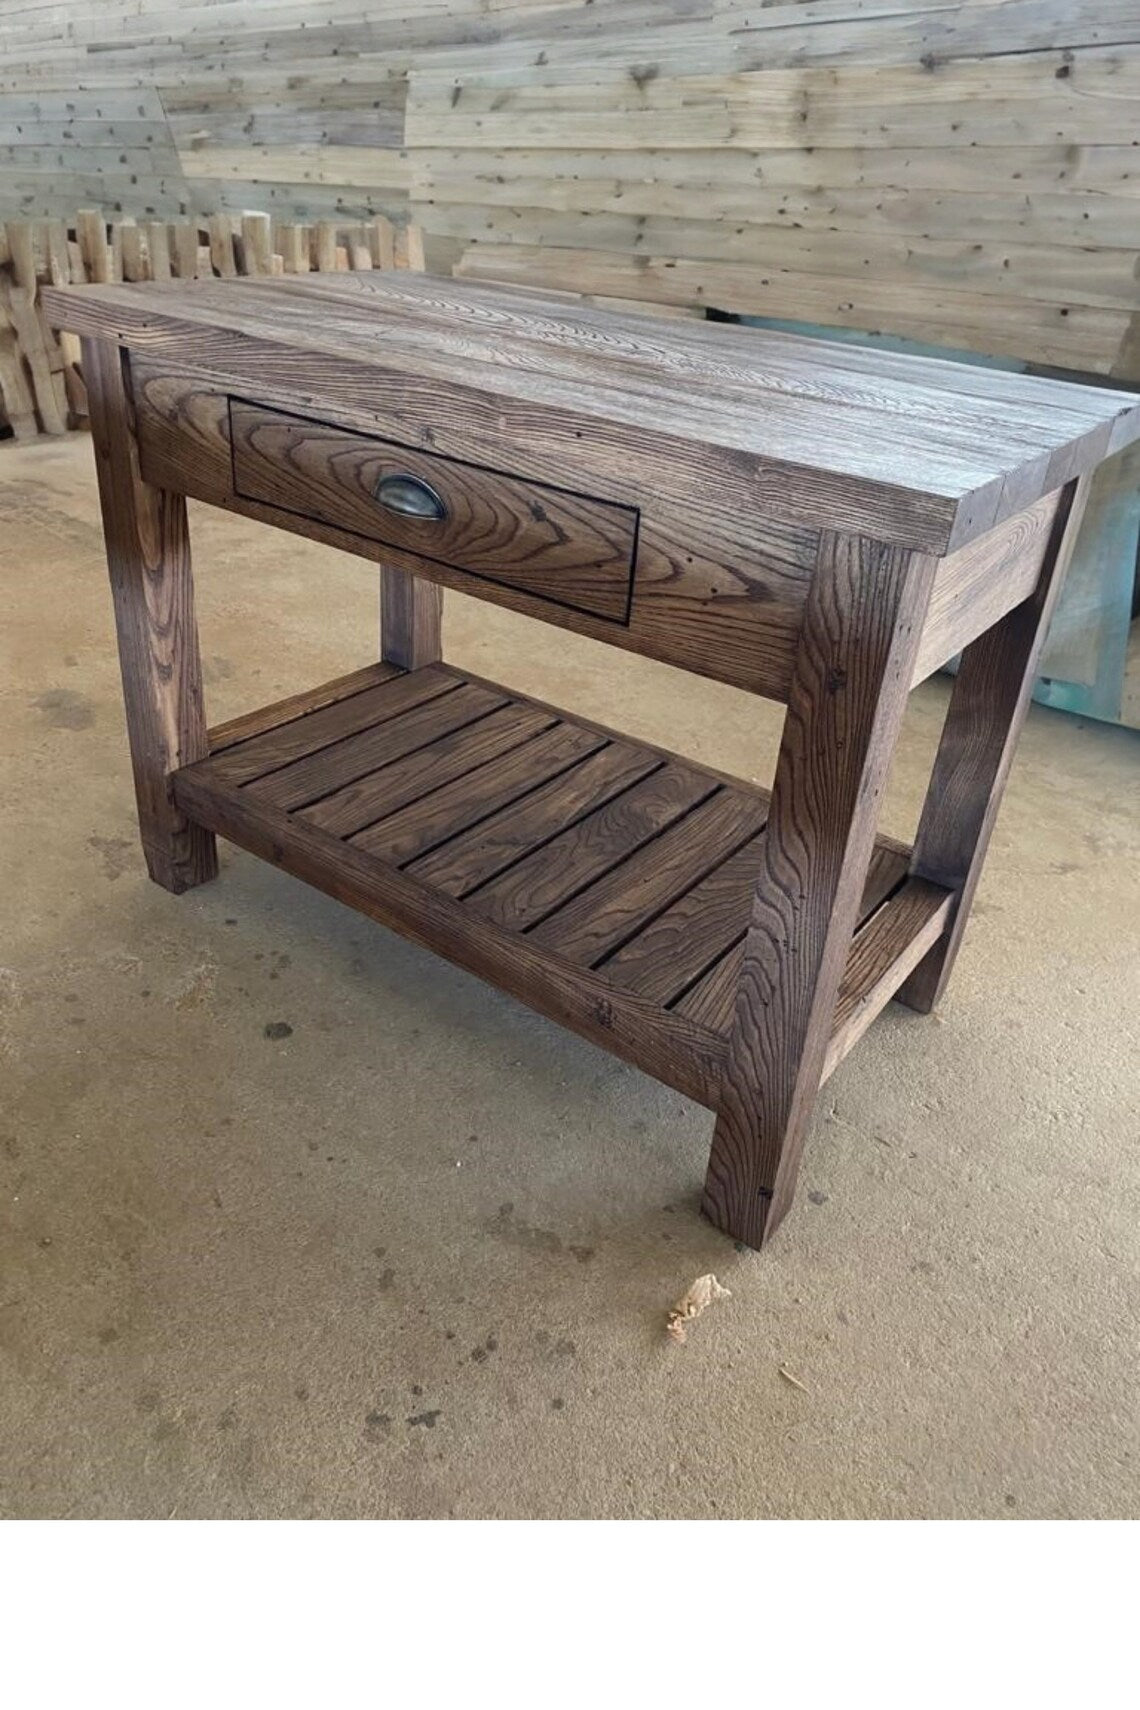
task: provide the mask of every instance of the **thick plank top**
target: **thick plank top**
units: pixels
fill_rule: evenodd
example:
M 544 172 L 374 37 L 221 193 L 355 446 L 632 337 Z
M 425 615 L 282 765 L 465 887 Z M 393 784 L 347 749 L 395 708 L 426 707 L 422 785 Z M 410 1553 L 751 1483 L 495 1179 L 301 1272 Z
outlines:
M 666 482 L 671 457 L 708 470 L 711 497 L 725 473 L 768 512 L 872 534 L 936 553 L 961 546 L 1140 436 L 1140 398 L 1128 393 L 751 329 L 606 310 L 522 290 L 402 273 L 361 273 L 45 289 L 44 300 L 53 325 L 119 342 L 250 385 L 272 376 L 275 355 L 312 405 L 327 385 L 330 409 L 348 370 L 419 377 L 495 401 L 520 430 L 561 414 L 591 423 L 614 457 L 658 460 Z

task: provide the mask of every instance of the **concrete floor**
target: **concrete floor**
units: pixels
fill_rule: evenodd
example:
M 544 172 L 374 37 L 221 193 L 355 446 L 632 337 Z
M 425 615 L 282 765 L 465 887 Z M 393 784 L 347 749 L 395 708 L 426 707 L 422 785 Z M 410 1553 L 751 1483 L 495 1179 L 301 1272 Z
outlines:
M 1140 835 L 1136 735 L 1033 709 L 956 979 L 937 1019 L 890 1008 L 825 1089 L 794 1211 L 764 1257 L 738 1251 L 696 1215 L 711 1119 L 701 1110 L 481 984 L 227 846 L 219 881 L 177 900 L 147 882 L 138 850 L 88 441 L 0 448 L 4 767 L 0 972 L 0 1512 L 8 1516 L 1137 1516 L 1137 1340 Z M 210 713 L 214 720 L 362 664 L 375 654 L 374 572 L 368 565 L 197 508 L 193 514 Z M 769 776 L 780 719 L 768 705 L 449 595 L 448 654 L 457 662 L 746 775 Z M 910 832 L 947 692 L 936 682 L 914 696 L 885 825 Z M 732 1290 L 678 1349 L 662 1337 L 663 1312 L 694 1276 L 712 1268 Z

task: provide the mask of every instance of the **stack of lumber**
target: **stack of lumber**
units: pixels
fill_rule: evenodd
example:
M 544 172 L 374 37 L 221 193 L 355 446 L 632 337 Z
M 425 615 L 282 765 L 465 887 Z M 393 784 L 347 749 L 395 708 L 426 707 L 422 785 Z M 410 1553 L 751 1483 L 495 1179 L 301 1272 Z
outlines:
M 424 227 L 429 268 L 546 287 L 887 333 L 1006 358 L 1135 380 L 1140 378 L 1140 0 L 398 0 L 4 0 L 0 53 L 0 217 L 58 217 L 94 198 L 145 219 L 186 219 L 187 210 L 261 208 L 283 221 L 414 219 Z
M 82 210 L 71 220 L 11 220 L 0 226 L 0 433 L 8 429 L 18 440 L 59 433 L 86 420 L 86 396 L 79 364 L 79 342 L 71 335 L 50 330 L 38 304 L 39 285 L 198 278 L 400 267 L 423 270 L 422 234 L 416 226 L 395 227 L 383 216 L 352 223 L 324 220 L 313 226 L 274 222 L 264 212 L 222 213 L 176 223 L 121 217 L 107 221 L 100 210 Z
M 0 227 L 0 429 L 6 427 L 19 439 L 33 438 L 40 432 L 58 434 L 65 432 L 70 417 L 86 414 L 85 396 L 77 368 L 78 342 L 70 335 L 54 333 L 47 325 L 39 301 L 40 283 L 65 284 L 85 275 L 77 247 L 73 265 L 68 233 L 62 221 L 46 222 L 38 228 L 27 222 L 11 221 Z

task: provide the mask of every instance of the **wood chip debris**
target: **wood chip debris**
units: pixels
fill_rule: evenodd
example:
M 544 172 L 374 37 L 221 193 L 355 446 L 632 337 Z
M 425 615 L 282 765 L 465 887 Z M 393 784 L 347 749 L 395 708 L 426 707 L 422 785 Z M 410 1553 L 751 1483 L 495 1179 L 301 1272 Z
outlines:
M 779 1375 L 790 1385 L 800 1391 L 806 1393 L 810 1393 L 807 1385 L 792 1373 L 785 1365 L 781 1364 L 778 1368 Z
M 719 1300 L 731 1298 L 731 1292 L 720 1284 L 714 1274 L 708 1273 L 697 1278 L 669 1312 L 665 1331 L 675 1342 L 683 1344 L 686 1340 L 688 1323 L 698 1317 L 713 1303 Z

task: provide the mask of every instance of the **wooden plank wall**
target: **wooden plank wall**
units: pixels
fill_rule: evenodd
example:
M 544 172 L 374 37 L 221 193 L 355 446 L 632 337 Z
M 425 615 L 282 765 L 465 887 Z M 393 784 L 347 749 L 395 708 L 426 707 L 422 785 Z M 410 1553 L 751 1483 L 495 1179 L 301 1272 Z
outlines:
M 144 220 L 255 206 L 285 220 L 414 216 L 425 228 L 429 268 L 581 291 L 875 330 L 1075 370 L 1140 379 L 1140 0 L 408 0 L 4 0 L 0 32 L 0 217 L 66 216 L 89 199 Z

